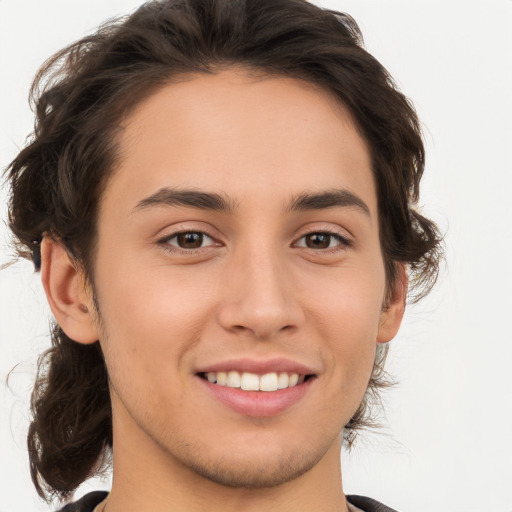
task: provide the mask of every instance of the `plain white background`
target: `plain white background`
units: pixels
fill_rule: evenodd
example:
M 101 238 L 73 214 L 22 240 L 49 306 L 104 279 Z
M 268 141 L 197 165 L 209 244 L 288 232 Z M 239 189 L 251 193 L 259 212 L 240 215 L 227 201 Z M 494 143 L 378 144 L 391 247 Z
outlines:
M 413 100 L 424 125 L 428 157 L 421 201 L 426 214 L 434 218 L 446 234 L 447 258 L 437 289 L 422 303 L 408 309 L 402 330 L 392 344 L 389 368 L 400 384 L 385 395 L 386 427 L 379 433 L 364 436 L 351 454 L 343 454 L 345 492 L 370 495 L 404 512 L 512 512 L 512 386 L 510 377 L 512 356 L 511 316 L 512 192 L 512 75 L 511 64 L 512 0 L 332 0 L 317 3 L 352 14 L 363 30 L 367 48 L 387 67 L 404 93 Z M 48 346 L 48 312 L 38 278 L 27 263 L 19 263 L 0 273 L 0 512 L 44 511 L 51 509 L 38 499 L 30 483 L 25 443 L 29 398 L 37 355 Z M 139 0 L 0 0 L 0 165 L 3 169 L 19 150 L 32 127 L 33 118 L 27 102 L 29 84 L 39 65 L 55 51 L 92 30 L 104 19 L 129 12 L 139 4 Z M 5 222 L 0 227 L 0 265 L 10 260 Z M 108 488 L 108 482 L 95 481 L 79 489 L 78 495 L 92 488 Z M 6 190 L 1 195 L 2 219 L 5 219 Z M 9 371 L 15 366 L 7 387 L 4 382 Z

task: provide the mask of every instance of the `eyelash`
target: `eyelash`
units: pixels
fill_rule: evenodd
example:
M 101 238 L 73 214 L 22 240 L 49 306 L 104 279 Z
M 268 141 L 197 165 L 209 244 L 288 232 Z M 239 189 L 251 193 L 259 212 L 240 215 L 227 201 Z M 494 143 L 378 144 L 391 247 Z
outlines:
M 215 242 L 214 237 L 203 231 L 197 230 L 180 230 L 169 235 L 159 240 L 158 242 L 162 247 L 165 250 L 172 253 L 179 253 L 189 255 L 193 255 L 198 253 L 204 251 L 205 247 L 202 247 L 190 249 L 186 249 L 170 244 L 170 241 L 176 238 L 181 235 L 187 235 L 196 234 L 201 236 L 206 237 Z
M 209 245 L 220 245 L 215 242 L 214 237 L 203 231 L 197 230 L 184 230 L 175 232 L 159 240 L 158 239 L 158 244 L 165 250 L 172 253 L 180 253 L 188 255 L 193 255 L 204 251 L 206 247 L 186 249 L 170 244 L 170 241 L 181 235 L 190 235 L 194 234 L 209 238 L 214 243 Z M 298 246 L 303 248 L 312 250 L 319 253 L 336 253 L 347 249 L 352 246 L 352 241 L 345 236 L 337 232 L 325 229 L 323 230 L 314 230 L 303 234 L 294 244 L 295 245 L 299 241 L 311 235 L 325 235 L 336 240 L 339 244 L 334 247 L 329 247 L 322 249 L 315 249 L 304 246 Z M 332 240 L 328 240 L 330 245 Z
M 316 252 L 329 253 L 336 253 L 347 249 L 351 247 L 352 241 L 345 236 L 338 232 L 329 230 L 314 230 L 309 232 L 302 235 L 298 240 L 301 240 L 311 235 L 325 235 L 331 238 L 329 245 L 333 238 L 339 243 L 334 247 L 328 247 L 324 249 L 318 249 L 318 250 L 302 246 L 307 249 L 311 249 Z

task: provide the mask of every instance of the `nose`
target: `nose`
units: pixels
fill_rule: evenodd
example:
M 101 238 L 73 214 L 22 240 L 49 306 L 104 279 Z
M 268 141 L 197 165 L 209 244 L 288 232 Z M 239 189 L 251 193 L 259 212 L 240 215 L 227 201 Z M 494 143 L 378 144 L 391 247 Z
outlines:
M 227 266 L 222 285 L 224 290 L 222 301 L 218 311 L 218 322 L 226 330 L 233 333 L 249 335 L 257 339 L 269 339 L 285 331 L 292 332 L 298 329 L 304 321 L 305 316 L 297 294 L 296 284 L 286 263 L 278 254 L 257 249 L 241 251 Z

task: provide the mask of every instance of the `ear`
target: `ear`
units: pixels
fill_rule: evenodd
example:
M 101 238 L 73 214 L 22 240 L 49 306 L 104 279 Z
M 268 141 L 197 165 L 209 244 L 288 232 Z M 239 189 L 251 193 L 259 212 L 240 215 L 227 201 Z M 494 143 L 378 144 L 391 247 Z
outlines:
M 387 302 L 384 304 L 380 318 L 377 339 L 377 343 L 386 343 L 392 340 L 399 330 L 405 310 L 408 286 L 408 280 L 405 265 L 399 264 L 397 276 L 394 283 L 393 288 L 390 292 Z
M 92 344 L 98 340 L 98 333 L 94 319 L 94 306 L 91 293 L 87 290 L 85 277 L 82 272 L 73 261 L 62 244 L 48 237 L 44 237 L 41 246 L 41 274 L 42 282 L 50 307 L 57 322 L 68 337 L 77 342 L 84 344 Z

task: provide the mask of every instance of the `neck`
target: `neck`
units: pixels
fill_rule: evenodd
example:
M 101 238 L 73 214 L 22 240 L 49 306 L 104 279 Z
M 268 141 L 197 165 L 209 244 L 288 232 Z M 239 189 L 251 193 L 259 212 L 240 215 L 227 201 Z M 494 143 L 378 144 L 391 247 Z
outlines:
M 168 512 L 174 510 L 221 512 L 259 512 L 263 510 L 270 512 L 298 512 L 316 510 L 328 512 L 349 512 L 342 489 L 340 453 L 341 447 L 341 435 L 331 446 L 320 461 L 313 468 L 291 481 L 272 487 L 253 489 L 229 487 L 217 483 L 203 477 L 173 458 L 148 437 L 142 434 L 135 441 L 132 435 L 127 443 L 122 435 L 116 437 L 116 428 L 114 428 L 114 473 L 112 489 L 105 512 Z

